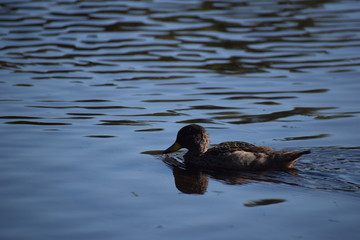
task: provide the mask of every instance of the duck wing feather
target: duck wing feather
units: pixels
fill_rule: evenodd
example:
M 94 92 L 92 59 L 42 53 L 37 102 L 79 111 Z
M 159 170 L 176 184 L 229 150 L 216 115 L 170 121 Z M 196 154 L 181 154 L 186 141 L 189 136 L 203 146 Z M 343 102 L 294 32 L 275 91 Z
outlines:
M 232 142 L 224 142 L 208 150 L 209 154 L 211 151 L 211 154 L 229 152 L 242 151 L 256 153 L 260 153 L 271 154 L 275 152 L 272 148 L 263 146 L 258 146 L 245 142 L 238 141 L 234 141 Z

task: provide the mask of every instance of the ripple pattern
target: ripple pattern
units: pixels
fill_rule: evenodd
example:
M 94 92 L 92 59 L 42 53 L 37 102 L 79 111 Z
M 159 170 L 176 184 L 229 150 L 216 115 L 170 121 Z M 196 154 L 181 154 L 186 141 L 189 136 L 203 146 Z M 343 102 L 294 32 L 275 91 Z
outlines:
M 360 48 L 359 5 L 357 1 L 237 1 L 196 1 L 192 0 L 180 1 L 46 1 L 1 1 L 0 30 L 1 102 L 4 107 L 1 116 L 4 124 L 33 125 L 56 125 L 60 128 L 103 125 L 132 126 L 134 131 L 147 130 L 139 126 L 146 126 L 150 129 L 163 129 L 167 123 L 199 123 L 223 125 L 236 125 L 268 123 L 287 130 L 309 126 L 305 123 L 322 122 L 327 123 L 359 118 L 359 110 L 354 104 L 357 99 L 356 74 L 359 70 L 360 58 L 357 53 Z M 280 135 L 277 139 L 287 140 L 329 138 L 337 135 L 326 129 L 314 133 L 310 130 L 301 135 Z M 100 133 L 90 133 L 86 135 L 107 135 L 106 130 Z M 34 121 L 26 118 L 42 119 Z
M 154 235 L 156 239 L 239 239 L 261 239 L 268 235 L 273 239 L 353 239 L 359 224 L 358 204 L 360 180 L 360 141 L 358 132 L 360 119 L 359 83 L 360 67 L 360 0 L 90 0 L 0 0 L 0 197 L 1 224 L 0 239 L 87 239 L 144 239 Z M 169 170 L 163 162 L 162 150 L 173 142 L 177 132 L 183 125 L 196 122 L 207 128 L 214 144 L 225 141 L 239 140 L 280 149 L 308 149 L 312 152 L 297 163 L 298 171 L 224 174 L 188 171 L 176 165 Z M 205 198 L 178 192 L 206 194 Z M 262 230 L 252 227 L 252 223 L 262 226 Z

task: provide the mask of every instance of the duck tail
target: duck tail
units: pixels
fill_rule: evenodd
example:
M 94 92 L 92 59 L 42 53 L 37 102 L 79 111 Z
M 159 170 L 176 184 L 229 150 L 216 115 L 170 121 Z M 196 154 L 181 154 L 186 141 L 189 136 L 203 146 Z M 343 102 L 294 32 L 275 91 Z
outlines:
M 278 160 L 282 161 L 281 162 L 281 165 L 287 168 L 293 168 L 299 157 L 305 154 L 307 154 L 312 153 L 308 150 L 304 150 L 306 151 L 283 151 L 279 152 L 278 156 Z
M 304 150 L 306 151 L 300 151 L 292 152 L 293 157 L 298 158 L 303 155 L 306 154 L 312 153 L 308 150 Z

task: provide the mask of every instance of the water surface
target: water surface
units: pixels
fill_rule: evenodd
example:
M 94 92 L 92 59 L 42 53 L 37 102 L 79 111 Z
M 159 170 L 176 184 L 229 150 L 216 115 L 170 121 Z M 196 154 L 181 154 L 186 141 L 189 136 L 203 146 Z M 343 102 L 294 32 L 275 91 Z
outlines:
M 201 0 L 165 1 L 81 1 L 61 0 L 47 1 L 5 0 L 0 2 L 0 196 L 0 239 L 146 239 L 150 237 L 158 239 L 353 239 L 359 236 L 359 196 L 360 174 L 359 116 L 360 24 L 360 5 L 358 1 L 269 1 L 209 1 Z M 190 172 L 167 162 L 158 152 L 168 147 L 174 140 L 178 129 L 189 123 L 199 123 L 207 128 L 214 144 L 226 140 L 240 140 L 281 149 L 310 149 L 312 153 L 303 157 L 297 165 L 297 170 L 287 172 L 239 173 Z M 173 156 L 181 160 L 182 151 Z

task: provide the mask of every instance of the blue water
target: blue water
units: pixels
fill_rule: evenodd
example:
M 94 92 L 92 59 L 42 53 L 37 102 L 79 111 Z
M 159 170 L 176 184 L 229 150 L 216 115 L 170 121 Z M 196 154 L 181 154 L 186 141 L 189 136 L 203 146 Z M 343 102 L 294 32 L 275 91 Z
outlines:
M 0 7 L 0 239 L 188 239 L 355 239 L 360 236 L 359 223 L 360 150 L 358 129 L 359 123 L 360 17 L 359 1 L 206 1 L 194 0 L 172 1 L 76 1 L 58 0 L 50 1 L 2 0 Z M 223 174 L 204 172 L 194 173 L 166 164 L 167 158 L 158 153 L 174 142 L 178 129 L 189 123 L 197 123 L 207 128 L 213 144 L 229 140 L 237 140 L 284 149 L 298 150 L 309 149 L 312 153 L 301 158 L 296 170 L 287 172 L 277 171 Z M 181 160 L 183 151 L 173 155 Z

